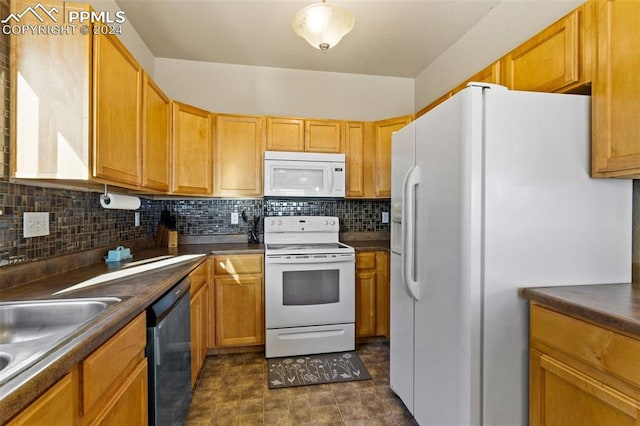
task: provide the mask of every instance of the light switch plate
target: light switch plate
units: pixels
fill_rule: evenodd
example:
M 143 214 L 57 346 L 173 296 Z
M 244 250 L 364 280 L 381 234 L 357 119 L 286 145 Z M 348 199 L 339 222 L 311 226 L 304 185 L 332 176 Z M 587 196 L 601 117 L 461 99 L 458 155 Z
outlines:
M 24 230 L 23 234 L 24 238 L 27 238 L 39 236 L 45 236 L 50 234 L 49 227 L 49 212 L 23 212 L 23 226 Z
M 231 215 L 231 224 L 233 225 L 237 225 L 239 222 L 239 214 L 236 212 L 232 212 Z
M 382 212 L 382 223 L 387 224 L 385 223 L 389 223 L 389 212 Z
M 140 212 L 136 211 L 134 214 L 134 225 L 135 227 L 139 227 L 140 225 Z

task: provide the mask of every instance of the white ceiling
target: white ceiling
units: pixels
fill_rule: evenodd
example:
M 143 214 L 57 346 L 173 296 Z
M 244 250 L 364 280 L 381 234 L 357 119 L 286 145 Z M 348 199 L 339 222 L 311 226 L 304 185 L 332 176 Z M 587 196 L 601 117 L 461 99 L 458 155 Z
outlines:
M 425 68 L 487 14 L 501 0 L 335 0 L 334 2 L 351 10 L 355 17 L 355 28 L 336 46 L 325 54 L 309 45 L 291 30 L 291 19 L 299 9 L 320 0 L 117 0 L 117 3 L 155 57 L 247 65 L 414 78 Z

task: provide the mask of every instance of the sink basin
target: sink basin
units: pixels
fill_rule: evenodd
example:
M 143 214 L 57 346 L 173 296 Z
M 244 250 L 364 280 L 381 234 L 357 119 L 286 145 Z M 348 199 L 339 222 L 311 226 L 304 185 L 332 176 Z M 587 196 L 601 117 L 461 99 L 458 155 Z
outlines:
M 0 344 L 17 343 L 36 339 L 55 334 L 65 334 L 96 316 L 112 304 L 120 299 L 112 300 L 77 300 L 22 302 L 10 302 L 0 303 Z
M 103 298 L 46 300 L 15 302 L 0 302 L 0 384 L 5 382 L 68 341 L 85 325 L 98 317 L 111 307 L 123 300 L 112 296 Z
M 11 360 L 10 356 L 6 354 L 0 354 L 0 371 L 1 371 L 6 367 L 7 367 Z

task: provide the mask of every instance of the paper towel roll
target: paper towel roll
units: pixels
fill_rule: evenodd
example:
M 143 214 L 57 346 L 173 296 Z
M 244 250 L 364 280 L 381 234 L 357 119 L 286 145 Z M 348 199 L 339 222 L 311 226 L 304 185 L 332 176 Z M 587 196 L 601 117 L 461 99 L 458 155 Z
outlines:
M 140 199 L 137 197 L 125 195 L 110 193 L 100 195 L 100 203 L 103 208 L 109 209 L 137 210 L 140 206 Z

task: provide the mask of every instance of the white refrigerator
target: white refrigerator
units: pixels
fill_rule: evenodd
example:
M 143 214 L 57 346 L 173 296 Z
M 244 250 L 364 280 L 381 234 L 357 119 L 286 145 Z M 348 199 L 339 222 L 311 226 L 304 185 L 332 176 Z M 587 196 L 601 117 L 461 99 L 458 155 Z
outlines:
M 478 86 L 465 89 L 393 135 L 392 148 L 391 301 L 390 384 L 421 426 L 494 425 L 528 425 L 528 303 L 518 297 L 518 287 L 631 282 L 632 180 L 590 179 L 590 98 L 586 96 L 509 91 L 500 86 Z

